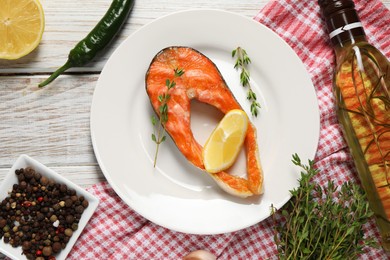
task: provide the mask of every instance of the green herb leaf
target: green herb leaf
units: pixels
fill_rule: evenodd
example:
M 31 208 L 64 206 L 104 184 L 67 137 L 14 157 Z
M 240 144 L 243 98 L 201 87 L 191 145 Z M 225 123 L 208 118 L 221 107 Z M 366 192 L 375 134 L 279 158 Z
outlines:
M 240 82 L 243 87 L 248 87 L 248 93 L 247 98 L 251 103 L 251 114 L 257 117 L 258 113 L 258 109 L 261 107 L 257 100 L 256 94 L 253 91 L 250 85 L 250 74 L 246 67 L 247 66 L 251 63 L 251 61 L 246 51 L 240 47 L 237 47 L 236 49 L 232 51 L 232 56 L 233 58 L 237 56 L 234 66 L 235 69 L 239 69 L 241 71 L 240 74 Z
M 152 116 L 151 119 L 152 124 L 154 127 L 157 123 L 156 117 L 154 116 Z
M 164 135 L 165 129 L 165 125 L 168 121 L 168 102 L 172 95 L 168 93 L 170 89 L 174 88 L 176 86 L 176 82 L 174 80 L 166 79 L 165 81 L 165 85 L 167 89 L 165 93 L 159 95 L 157 99 L 161 104 L 158 109 L 159 115 L 159 121 L 153 115 L 151 120 L 152 124 L 155 128 L 155 133 L 152 134 L 152 141 L 156 143 L 156 148 L 154 162 L 154 168 L 156 165 L 159 148 L 159 145 L 166 140 L 166 136 Z M 176 68 L 174 71 L 174 78 L 182 76 L 185 70 Z
M 184 70 L 182 69 L 180 69 L 176 68 L 175 70 L 174 68 L 174 73 L 175 77 L 179 77 L 183 75 L 184 74 Z
M 175 87 L 176 83 L 177 82 L 172 81 L 168 87 L 168 90 L 174 87 Z

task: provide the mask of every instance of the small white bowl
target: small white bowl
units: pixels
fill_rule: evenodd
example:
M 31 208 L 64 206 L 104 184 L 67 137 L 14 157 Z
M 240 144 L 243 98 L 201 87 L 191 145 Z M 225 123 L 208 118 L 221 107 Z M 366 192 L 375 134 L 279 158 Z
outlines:
M 82 214 L 81 218 L 78 224 L 78 229 L 74 232 L 66 246 L 65 249 L 61 250 L 56 257 L 57 260 L 61 260 L 66 259 L 67 256 L 91 217 L 98 206 L 99 200 L 91 194 L 62 176 L 37 161 L 26 155 L 21 155 L 16 161 L 5 178 L 1 183 L 0 188 L 0 202 L 10 195 L 8 194 L 13 188 L 13 184 L 17 184 L 18 182 L 15 172 L 16 169 L 31 167 L 36 171 L 40 173 L 41 175 L 53 180 L 58 183 L 65 184 L 70 188 L 74 189 L 79 196 L 81 195 L 88 200 L 89 204 Z M 22 253 L 22 247 L 20 246 L 15 248 L 8 244 L 4 243 L 4 239 L 0 239 L 0 252 L 13 259 L 27 259 Z

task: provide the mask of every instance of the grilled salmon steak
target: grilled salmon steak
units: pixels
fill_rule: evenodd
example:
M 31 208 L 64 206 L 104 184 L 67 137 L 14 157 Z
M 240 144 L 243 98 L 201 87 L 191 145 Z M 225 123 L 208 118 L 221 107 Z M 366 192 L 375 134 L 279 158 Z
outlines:
M 191 99 L 195 99 L 201 102 L 211 105 L 215 107 L 225 114 L 229 111 L 235 109 L 242 109 L 240 105 L 236 100 L 215 64 L 207 57 L 193 48 L 185 47 L 168 47 L 159 52 L 153 59 L 146 74 L 146 90 L 154 110 L 159 117 L 160 115 L 159 108 L 161 104 L 159 96 L 167 93 L 166 80 L 172 80 L 176 83 L 175 87 L 171 88 L 168 93 L 170 97 L 166 104 L 168 105 L 168 119 L 165 124 L 165 130 L 171 137 L 182 154 L 195 166 L 205 171 L 205 169 L 202 159 L 202 151 L 203 147 L 195 140 L 191 127 L 190 118 L 191 115 L 190 106 Z M 259 157 L 256 133 L 256 130 L 252 123 L 249 123 L 244 145 L 246 149 L 247 178 L 242 178 L 228 173 L 224 171 L 209 174 L 223 190 L 233 195 L 241 197 L 246 197 L 263 193 L 263 175 Z M 175 77 L 175 71 L 182 70 L 185 72 L 179 77 Z

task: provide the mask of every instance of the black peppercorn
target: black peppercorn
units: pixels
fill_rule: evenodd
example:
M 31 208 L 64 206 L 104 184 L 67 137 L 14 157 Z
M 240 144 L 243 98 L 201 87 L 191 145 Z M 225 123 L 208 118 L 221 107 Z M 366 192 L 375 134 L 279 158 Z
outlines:
M 57 203 L 53 205 L 53 209 L 56 211 L 60 209 L 62 207 L 58 204 L 60 203 Z
M 66 216 L 66 221 L 68 224 L 72 224 L 73 223 L 75 219 L 73 215 L 70 215 Z
M 25 190 L 27 186 L 27 184 L 24 180 L 20 182 L 19 187 L 21 190 Z
M 84 199 L 82 202 L 82 206 L 85 208 L 87 208 L 89 206 L 89 202 L 88 201 Z
M 34 173 L 31 168 L 26 168 L 25 172 L 24 170 L 24 175 L 27 180 L 30 180 L 33 176 Z
M 73 205 L 73 201 L 69 198 L 70 199 L 66 199 L 65 202 L 65 207 L 71 207 Z
M 80 205 L 75 208 L 75 209 L 77 213 L 83 213 L 84 209 L 85 208 L 81 205 Z
M 30 249 L 31 247 L 31 242 L 29 241 L 24 241 L 22 245 L 22 249 L 26 251 Z
M 54 242 L 52 246 L 52 249 L 54 253 L 55 253 L 59 252 L 62 248 L 61 243 L 57 242 Z
M 45 217 L 44 214 L 43 214 L 39 212 L 38 212 L 36 216 L 36 218 L 38 221 L 42 221 Z
M 37 182 L 33 177 L 32 175 L 31 178 L 29 181 L 30 184 L 32 185 L 36 185 L 37 183 Z
M 24 225 L 23 227 L 22 225 L 22 229 L 24 232 L 28 232 L 30 228 L 28 225 Z
M 0 221 L 0 228 L 6 227 L 5 226 L 7 223 L 6 219 L 1 218 Z
M 67 192 L 67 186 L 65 184 L 61 184 L 60 187 L 60 192 L 64 193 Z
M 78 224 L 77 223 L 73 223 L 71 227 L 73 229 L 71 230 L 75 230 L 74 231 L 78 229 Z
M 42 176 L 40 180 L 40 183 L 43 185 L 47 185 L 48 183 L 48 179 L 44 176 Z
M 41 180 L 41 174 L 37 172 L 35 172 L 34 174 L 34 178 L 37 182 L 40 178 Z
M 57 189 L 53 189 L 52 192 L 53 197 L 54 196 L 58 196 L 59 194 L 59 190 Z
M 33 189 L 32 186 L 28 185 L 27 184 L 26 191 L 27 193 L 31 193 Z

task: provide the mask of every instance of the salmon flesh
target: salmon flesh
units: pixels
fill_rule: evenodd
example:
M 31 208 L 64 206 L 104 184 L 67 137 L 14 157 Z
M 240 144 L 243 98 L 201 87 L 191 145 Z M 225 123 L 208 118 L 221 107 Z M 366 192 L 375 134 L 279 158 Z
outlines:
M 169 47 L 160 51 L 153 59 L 146 73 L 146 90 L 153 108 L 157 115 L 160 116 L 159 108 L 161 104 L 159 100 L 159 96 L 167 92 L 166 79 L 174 80 L 177 85 L 169 90 L 170 99 L 167 101 L 168 109 L 168 119 L 165 125 L 165 130 L 171 137 L 180 151 L 190 163 L 202 170 L 206 170 L 205 169 L 202 159 L 202 151 L 203 147 L 195 140 L 191 127 L 190 118 L 191 114 L 190 107 L 190 103 L 192 98 L 215 107 L 225 114 L 229 111 L 235 109 L 242 109 L 240 105 L 236 100 L 215 64 L 207 57 L 195 49 L 188 47 Z M 263 193 L 263 174 L 260 162 L 256 134 L 256 130 L 252 123 L 249 123 L 244 145 L 246 149 L 247 178 L 242 178 L 228 173 L 224 171 L 209 174 L 223 190 L 233 195 L 241 197 L 246 197 Z M 179 77 L 175 77 L 175 70 L 183 70 L 184 74 Z

